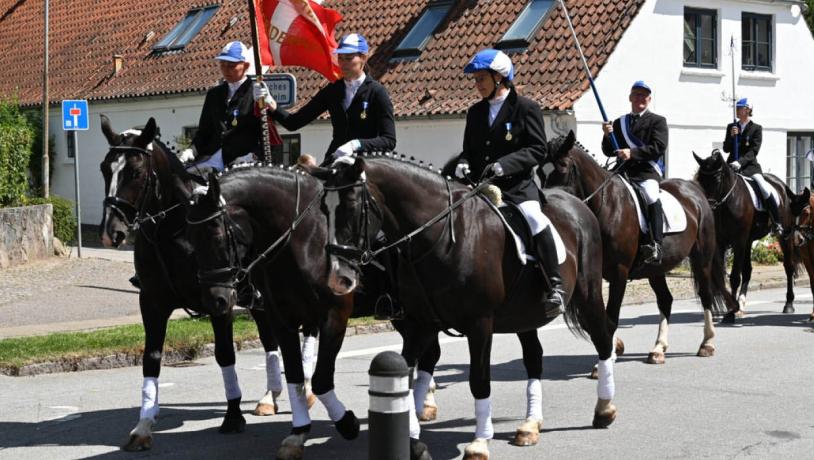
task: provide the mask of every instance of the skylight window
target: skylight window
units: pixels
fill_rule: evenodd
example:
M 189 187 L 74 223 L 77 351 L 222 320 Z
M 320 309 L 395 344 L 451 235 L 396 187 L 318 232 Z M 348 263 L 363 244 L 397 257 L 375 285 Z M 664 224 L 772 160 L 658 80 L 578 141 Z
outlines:
M 555 2 L 552 0 L 531 0 L 523 10 L 509 29 L 499 41 L 496 48 L 503 49 L 510 49 L 525 48 L 529 46 L 533 38 L 543 21 L 547 13 Z
M 399 44 L 394 52 L 394 56 L 399 57 L 418 56 L 426 45 L 432 35 L 440 24 L 447 16 L 453 4 L 453 1 L 436 1 L 431 3 L 410 31 Z
M 207 6 L 207 7 L 192 9 L 186 15 L 172 30 L 157 43 L 152 47 L 155 52 L 161 52 L 182 49 L 195 37 L 217 11 L 218 5 Z

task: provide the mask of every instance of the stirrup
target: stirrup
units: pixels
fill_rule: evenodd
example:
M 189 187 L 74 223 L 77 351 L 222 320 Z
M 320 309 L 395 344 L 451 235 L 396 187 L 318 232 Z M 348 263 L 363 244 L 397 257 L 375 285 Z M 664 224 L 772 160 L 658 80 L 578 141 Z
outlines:
M 389 294 L 388 292 L 379 296 L 374 307 L 374 319 L 381 320 L 386 320 L 403 319 L 404 315 L 402 309 L 397 307 L 397 304 Z
M 784 230 L 782 225 L 778 223 L 774 223 L 771 228 L 771 232 L 777 237 L 779 238 L 784 236 Z
M 652 265 L 657 265 L 661 264 L 662 260 L 662 251 L 660 243 L 654 243 L 651 245 L 646 245 L 641 248 L 648 251 L 643 261 L 645 264 Z
M 543 307 L 545 311 L 545 315 L 547 318 L 554 319 L 559 315 L 565 313 L 565 307 L 564 303 L 563 292 L 561 288 L 556 287 L 546 293 L 546 296 L 543 300 Z

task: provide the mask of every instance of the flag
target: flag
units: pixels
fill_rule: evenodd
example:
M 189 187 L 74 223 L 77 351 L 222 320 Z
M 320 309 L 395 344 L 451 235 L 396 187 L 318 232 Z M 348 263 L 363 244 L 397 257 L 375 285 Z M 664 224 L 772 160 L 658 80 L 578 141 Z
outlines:
M 331 81 L 338 79 L 341 74 L 336 56 L 332 53 L 338 46 L 334 37 L 334 27 L 342 18 L 339 12 L 322 6 L 314 0 L 254 0 L 258 26 L 258 38 L 262 65 L 279 66 L 289 65 L 306 67 L 318 72 Z

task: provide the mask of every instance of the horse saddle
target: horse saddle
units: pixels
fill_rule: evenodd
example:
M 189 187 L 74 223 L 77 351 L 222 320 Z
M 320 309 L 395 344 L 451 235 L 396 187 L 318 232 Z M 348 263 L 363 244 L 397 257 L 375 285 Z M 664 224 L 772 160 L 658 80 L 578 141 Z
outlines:
M 507 231 L 511 236 L 514 243 L 519 261 L 525 265 L 528 260 L 537 260 L 533 250 L 528 252 L 525 248 L 533 248 L 534 243 L 530 228 L 521 210 L 516 204 L 504 201 L 496 210 Z M 566 256 L 566 252 L 564 244 L 556 228 L 552 222 L 551 226 L 557 252 L 558 261 L 561 265 L 565 260 Z M 491 207 L 496 208 L 488 199 L 486 201 Z
M 663 235 L 682 232 L 686 229 L 687 221 L 685 211 L 676 198 L 667 191 L 660 189 L 659 196 L 662 205 L 663 215 Z M 646 202 L 644 196 L 638 186 L 634 187 L 627 178 L 623 177 L 622 180 L 632 197 L 636 207 L 640 228 L 643 233 L 649 233 L 646 216 L 643 211 L 646 207 Z
M 761 196 L 761 191 L 756 181 L 750 177 L 747 177 L 739 174 L 739 177 L 744 180 L 750 195 L 753 205 L 757 211 L 768 211 L 764 203 L 765 199 Z M 776 203 L 780 203 L 780 201 L 777 190 L 773 187 L 771 187 L 771 197 L 774 198 Z

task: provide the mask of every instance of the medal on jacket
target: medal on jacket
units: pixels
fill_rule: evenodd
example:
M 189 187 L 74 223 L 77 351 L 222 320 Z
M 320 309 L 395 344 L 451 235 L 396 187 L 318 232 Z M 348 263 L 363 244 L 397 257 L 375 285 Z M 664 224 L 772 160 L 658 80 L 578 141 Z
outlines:
M 231 123 L 232 126 L 235 127 L 239 124 L 238 123 L 237 117 L 239 112 L 236 108 L 233 112 L 233 119 Z
M 366 101 L 363 102 L 363 107 L 360 117 L 361 120 L 365 120 L 367 117 L 367 113 L 366 113 L 368 105 L 368 102 Z
M 505 139 L 507 141 L 511 141 L 513 137 L 511 133 L 511 129 L 512 125 L 510 122 L 508 122 L 505 124 L 507 133 L 506 132 Z

